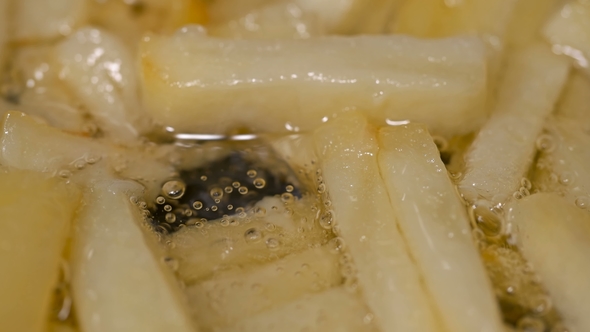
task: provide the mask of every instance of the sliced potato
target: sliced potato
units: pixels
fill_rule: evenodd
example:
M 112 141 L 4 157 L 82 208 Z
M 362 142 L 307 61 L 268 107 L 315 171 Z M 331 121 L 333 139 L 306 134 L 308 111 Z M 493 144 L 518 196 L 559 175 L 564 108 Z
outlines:
M 99 125 L 101 129 L 119 143 L 128 144 L 135 141 L 139 134 L 147 130 L 149 122 L 145 114 L 141 112 L 138 96 L 139 92 L 133 59 L 126 45 L 112 35 L 102 30 L 94 28 L 83 28 L 65 40 L 55 47 L 55 56 L 60 68 L 59 76 L 81 101 Z
M 301 39 L 321 35 L 323 30 L 318 21 L 314 16 L 304 11 L 298 6 L 292 3 L 278 3 L 253 10 L 238 18 L 225 22 L 213 25 L 207 27 L 207 32 L 209 36 L 224 38 L 253 39 L 266 39 L 289 38 Z
M 587 313 L 590 307 L 590 289 L 586 286 L 590 275 L 590 261 L 586 253 L 590 250 L 590 215 L 578 209 L 555 194 L 546 194 L 542 193 L 530 196 L 514 203 L 509 215 L 509 220 L 514 226 L 520 248 L 529 262 L 542 279 L 550 294 L 554 304 L 560 311 L 564 318 L 565 324 L 574 331 L 590 331 L 590 318 Z
M 543 30 L 543 34 L 548 41 L 553 45 L 553 50 L 558 53 L 566 54 L 574 59 L 578 66 L 582 68 L 587 74 L 590 74 L 590 66 L 589 62 L 590 56 L 590 2 L 583 0 L 572 0 L 562 6 L 561 10 L 557 11 L 546 24 Z
M 7 60 L 8 45 L 7 44 L 9 40 L 10 36 L 10 30 L 8 18 L 9 16 L 9 1 L 0 1 L 0 61 L 0 65 L 4 66 L 5 60 Z
M 491 118 L 479 132 L 466 156 L 466 166 L 465 175 L 460 184 L 460 190 L 465 199 L 472 203 L 482 198 L 495 204 L 506 202 L 521 186 L 521 181 L 533 160 L 537 136 L 541 133 L 544 121 L 553 109 L 567 78 L 570 66 L 565 59 L 553 54 L 545 45 L 535 44 L 516 52 L 509 57 L 508 62 Z
M 485 331 L 501 331 L 502 323 L 497 304 L 483 265 L 471 235 L 471 230 L 467 214 L 446 171 L 438 150 L 424 125 L 408 125 L 380 129 L 379 134 L 379 166 L 386 185 L 389 198 L 404 237 L 421 272 L 428 290 L 437 306 L 447 330 L 456 332 Z
M 47 172 L 82 183 L 86 183 L 92 178 L 101 177 L 106 173 L 113 173 L 125 178 L 137 180 L 150 188 L 146 196 L 155 197 L 161 192 L 159 186 L 170 174 L 171 170 L 169 165 L 154 160 L 160 153 L 157 149 L 153 150 L 149 148 L 132 150 L 116 147 L 103 141 L 68 134 L 39 122 L 36 119 L 19 112 L 8 112 L 1 123 L 0 144 L 0 164 L 16 168 Z
M 0 264 L 5 267 L 4 272 L 0 274 L 0 319 L 3 331 L 43 331 L 47 328 L 53 293 L 58 281 L 62 256 L 80 198 L 79 191 L 55 178 L 49 178 L 44 174 L 29 171 L 9 170 L 0 167 Z
M 408 251 L 407 245 L 399 230 L 380 172 L 377 159 L 378 145 L 374 130 L 359 113 L 351 113 L 339 117 L 317 130 L 315 136 L 322 176 L 327 195 L 333 210 L 328 217 L 333 218 L 336 233 L 341 237 L 343 250 L 349 253 L 353 266 L 352 271 L 357 273 L 348 274 L 348 282 L 355 283 L 354 278 L 358 278 L 358 285 L 361 292 L 382 331 L 439 331 L 431 303 L 421 281 L 421 276 Z
M 586 129 L 590 129 L 590 78 L 584 76 L 575 70 L 570 77 L 562 95 L 558 106 L 556 115 L 560 118 L 566 118 L 576 121 Z
M 424 122 L 435 132 L 442 135 L 460 134 L 477 129 L 485 117 L 486 69 L 486 52 L 480 41 L 475 38 L 455 38 L 440 40 L 420 40 L 404 36 L 386 36 L 332 37 L 277 41 L 259 40 L 223 40 L 188 31 L 171 37 L 150 36 L 142 42 L 141 61 L 145 102 L 151 115 L 158 121 L 177 130 L 204 133 L 225 133 L 230 130 L 243 127 L 260 132 L 295 132 L 313 129 L 341 113 L 353 109 L 363 110 L 371 119 L 381 124 L 387 121 L 408 120 Z
M 64 35 L 69 35 L 76 29 L 87 23 L 88 9 L 88 1 L 72 0 L 54 0 L 48 1 L 26 0 L 14 1 L 14 16 L 13 20 L 14 24 L 14 31 L 12 40 L 19 42 L 37 42 L 45 40 L 52 40 Z
M 143 219 L 136 206 L 131 206 L 130 195 L 141 195 L 141 187 L 135 183 L 119 181 L 95 182 L 84 198 L 85 203 L 78 216 L 74 234 L 74 242 L 72 250 L 72 287 L 75 310 L 79 324 L 84 332 L 121 331 L 195 331 L 178 286 L 169 269 L 152 250 L 157 247 L 152 234 L 143 234 L 141 225 Z
M 477 33 L 489 38 L 496 38 L 496 40 L 488 39 L 491 44 L 501 43 L 506 32 L 517 0 L 505 0 L 499 1 L 477 0 L 407 0 L 402 5 L 393 22 L 393 33 L 404 33 L 424 37 L 443 37 L 468 33 Z
M 231 218 L 228 225 L 219 221 L 206 222 L 196 221 L 195 226 L 184 228 L 170 235 L 170 241 L 176 245 L 170 250 L 171 256 L 177 259 L 179 263 L 178 273 L 183 281 L 189 284 L 204 280 L 221 271 L 238 270 L 251 265 L 258 265 L 270 262 L 290 254 L 321 246 L 331 239 L 331 234 L 320 228 L 315 222 L 314 212 L 310 208 L 314 202 L 307 199 L 298 200 L 292 209 L 297 212 L 292 216 L 287 216 L 283 205 L 279 199 L 279 204 L 272 203 L 276 198 L 265 198 L 248 212 Z M 255 211 L 266 211 L 263 216 L 257 216 Z
M 189 296 L 191 309 L 196 321 L 203 329 L 211 330 L 215 327 L 230 326 L 255 314 L 277 307 L 301 297 L 306 294 L 315 293 L 340 284 L 342 279 L 339 269 L 338 254 L 328 247 L 322 247 L 294 254 L 266 265 L 217 275 L 210 279 L 187 289 Z
M 215 330 L 221 332 L 269 332 L 273 331 L 296 332 L 304 331 L 313 332 L 331 331 L 336 332 L 353 332 L 380 331 L 372 322 L 373 316 L 358 297 L 341 287 L 336 287 L 318 294 L 306 296 L 296 301 L 248 318 L 229 328 Z
M 517 0 L 507 31 L 510 31 L 506 35 L 507 43 L 512 46 L 520 47 L 530 43 L 535 42 L 542 38 L 541 29 L 546 20 L 553 12 L 561 0 Z

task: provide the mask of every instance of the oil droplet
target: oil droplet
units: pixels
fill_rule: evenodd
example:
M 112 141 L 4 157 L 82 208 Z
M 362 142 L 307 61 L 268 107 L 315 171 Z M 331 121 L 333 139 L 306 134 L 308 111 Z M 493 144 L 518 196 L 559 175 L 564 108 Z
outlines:
M 522 178 L 521 181 L 521 187 L 525 188 L 530 191 L 532 187 L 532 185 L 531 181 L 527 178 Z
M 542 316 L 546 314 L 551 310 L 552 304 L 551 300 L 548 296 L 542 295 L 540 295 L 533 299 L 532 300 L 532 307 L 533 311 L 536 316 Z
M 526 187 L 521 187 L 519 190 L 519 191 L 523 198 L 524 197 L 529 196 L 530 194 L 530 193 L 529 189 L 525 188 Z
M 186 187 L 185 183 L 181 181 L 177 180 L 171 180 L 167 182 L 162 186 L 162 190 L 164 195 L 171 199 L 179 199 L 184 195 Z
M 344 250 L 345 246 L 344 240 L 340 237 L 336 237 L 329 241 L 329 246 L 330 252 L 334 253 L 335 254 L 341 253 Z
M 218 207 L 216 205 L 212 205 L 214 206 L 211 206 L 211 211 L 215 211 L 214 212 L 218 210 Z
M 266 245 L 269 250 L 274 251 L 278 250 L 280 246 L 280 241 L 274 238 L 268 238 L 266 241 Z
M 257 189 L 261 189 L 265 187 L 266 183 L 266 181 L 264 179 L 260 178 L 256 178 L 253 182 L 254 185 Z
M 294 191 L 294 186 L 290 185 L 287 185 L 285 188 L 286 192 L 290 193 Z
M 575 205 L 580 208 L 585 209 L 590 205 L 590 199 L 586 196 L 578 196 L 575 201 Z
M 165 204 L 166 200 L 163 196 L 158 196 L 156 199 L 156 203 L 160 205 Z
M 536 146 L 538 150 L 545 153 L 549 153 L 553 151 L 555 148 L 555 142 L 552 136 L 547 134 L 542 134 L 537 138 L 536 142 Z
M 167 212 L 173 211 L 172 210 L 172 206 L 170 205 L 165 205 L 163 209 Z
M 235 189 L 236 188 L 240 187 L 241 184 L 239 184 L 241 183 L 236 181 L 232 183 L 232 185 Z
M 264 207 L 256 207 L 254 212 L 257 217 L 261 217 L 265 216 L 267 211 L 266 210 Z
M 333 225 L 333 213 L 330 211 L 325 211 L 327 212 L 323 213 L 319 219 L 319 223 L 322 228 L 327 229 L 331 229 Z
M 270 223 L 266 223 L 265 227 L 266 229 L 267 230 L 271 232 L 275 230 L 276 228 L 276 226 L 274 224 Z
M 326 188 L 325 184 L 323 183 L 319 184 L 319 185 L 317 189 L 318 193 L 322 194 L 323 193 L 325 192 Z
M 228 194 L 233 192 L 233 187 L 229 186 L 226 186 L 224 189 L 225 192 L 228 193 Z
M 203 175 L 200 177 L 201 181 L 207 181 L 208 177 L 204 175 Z
M 201 210 L 203 207 L 203 203 L 199 201 L 195 201 L 192 205 L 195 210 Z
M 72 172 L 68 170 L 60 170 L 58 173 L 58 177 L 66 179 L 72 176 Z
M 247 194 L 248 192 L 248 188 L 243 186 L 242 186 L 238 188 L 238 192 L 243 195 Z
M 83 160 L 78 160 L 74 163 L 74 167 L 79 170 L 81 170 L 85 168 L 86 164 L 87 163 Z
M 504 226 L 505 222 L 500 210 L 496 209 L 487 201 L 479 200 L 470 208 L 470 218 L 475 227 L 479 229 L 488 237 L 499 237 L 504 231 Z M 516 193 L 520 195 L 520 191 Z
M 221 225 L 225 227 L 229 226 L 230 225 L 230 221 L 231 221 L 229 217 L 226 215 L 225 215 L 221 218 L 220 223 Z
M 174 223 L 176 220 L 176 215 L 173 213 L 167 213 L 165 216 L 165 218 L 166 222 L 170 223 Z
M 195 227 L 201 229 L 199 228 L 203 228 L 205 224 L 205 220 L 204 222 L 202 218 L 201 221 L 199 221 L 195 223 Z
M 84 159 L 86 163 L 92 165 L 100 161 L 103 158 L 99 155 L 86 155 Z
M 281 195 L 281 199 L 284 203 L 288 203 L 293 201 L 294 197 L 291 193 L 284 193 Z
M 568 172 L 563 172 L 559 177 L 559 181 L 562 185 L 566 185 L 566 186 L 571 184 L 573 180 L 571 174 Z
M 251 178 L 252 178 L 256 177 L 257 173 L 257 171 L 255 170 L 248 170 L 247 172 L 247 176 Z
M 234 209 L 233 208 L 233 205 L 229 204 L 228 206 L 227 204 L 227 209 L 230 210 Z
M 224 192 L 221 188 L 217 187 L 214 188 L 210 190 L 210 195 L 214 200 L 218 200 L 222 198 L 224 194 Z
M 255 228 L 251 228 L 246 231 L 244 235 L 246 242 L 250 243 L 254 243 L 260 241 L 262 237 L 262 233 L 257 229 Z
M 517 331 L 522 332 L 543 332 L 545 329 L 545 324 L 540 320 L 536 318 L 528 316 L 526 316 L 522 318 L 517 322 Z

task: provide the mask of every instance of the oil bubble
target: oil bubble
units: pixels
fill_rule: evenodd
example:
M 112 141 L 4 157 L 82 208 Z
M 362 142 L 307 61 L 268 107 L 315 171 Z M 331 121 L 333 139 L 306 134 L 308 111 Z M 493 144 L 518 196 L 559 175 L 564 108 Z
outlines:
M 217 187 L 211 189 L 209 195 L 215 200 L 219 200 L 223 197 L 224 193 L 224 192 L 221 188 Z
M 262 238 L 262 234 L 258 229 L 254 228 L 251 228 L 245 232 L 244 235 L 244 239 L 246 239 L 246 242 L 250 243 L 254 243 L 260 241 Z
M 333 212 L 331 211 L 327 211 L 321 215 L 319 219 L 319 223 L 322 228 L 327 229 L 331 229 L 333 225 Z
M 252 178 L 256 177 L 257 173 L 257 171 L 255 170 L 248 170 L 247 172 L 247 176 L 251 178 Z
M 185 183 L 181 181 L 177 180 L 171 180 L 167 182 L 162 186 L 162 190 L 164 195 L 171 199 L 179 199 L 184 195 L 186 187 Z
M 580 208 L 583 209 L 587 209 L 590 204 L 590 199 L 586 196 L 578 196 L 575 200 L 575 205 Z
M 254 211 L 254 212 L 257 217 L 261 217 L 265 216 L 267 211 L 266 210 L 264 207 L 256 207 Z
M 266 245 L 269 250 L 274 251 L 278 250 L 280 246 L 280 241 L 275 238 L 268 238 L 266 241 Z
M 527 178 L 522 178 L 520 184 L 521 182 L 521 187 L 522 187 L 530 191 L 532 187 L 532 185 L 531 181 Z
M 533 317 L 527 316 L 522 317 L 517 323 L 517 331 L 520 332 L 543 332 L 545 329 L 545 325 L 542 320 Z
M 156 203 L 160 205 L 165 204 L 166 200 L 163 196 L 158 196 L 156 199 Z
M 261 189 L 265 187 L 266 183 L 266 181 L 264 179 L 260 178 L 256 178 L 253 182 L 254 185 L 257 189 Z
M 500 210 L 494 207 L 490 202 L 484 200 L 480 200 L 471 206 L 469 213 L 471 221 L 474 227 L 481 230 L 485 236 L 493 238 L 502 235 L 504 231 L 505 223 L 504 219 Z M 516 192 L 516 193 L 520 196 L 520 192 Z
M 294 197 L 291 193 L 284 193 L 281 195 L 281 199 L 284 203 L 288 203 L 293 201 Z
M 238 188 L 238 192 L 243 195 L 247 194 L 248 192 L 248 188 L 244 186 L 242 186 Z
M 538 150 L 545 153 L 549 153 L 553 151 L 555 148 L 555 142 L 554 138 L 550 135 L 546 134 L 541 134 L 537 139 L 535 143 Z
M 195 210 L 201 210 L 203 207 L 203 203 L 199 201 L 195 201 L 192 205 Z
M 172 223 L 176 222 L 176 215 L 173 213 L 167 213 L 165 217 L 166 222 L 171 223 Z
M 294 186 L 290 185 L 287 185 L 285 188 L 286 192 L 290 193 L 294 191 Z

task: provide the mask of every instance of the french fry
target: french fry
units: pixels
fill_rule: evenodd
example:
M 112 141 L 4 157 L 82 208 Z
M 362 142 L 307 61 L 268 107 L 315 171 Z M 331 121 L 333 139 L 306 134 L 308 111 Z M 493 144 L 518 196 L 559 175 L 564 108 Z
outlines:
M 544 46 L 536 44 L 516 52 L 510 56 L 504 76 L 501 82 L 496 103 L 491 117 L 478 134 L 466 156 L 466 172 L 458 187 L 467 201 L 474 202 L 479 199 L 484 199 L 496 204 L 506 202 L 520 187 L 521 181 L 532 162 L 535 151 L 535 142 L 542 130 L 544 121 L 551 112 L 566 81 L 570 65 L 566 60 L 554 54 Z
M 424 278 L 410 257 L 406 243 L 399 231 L 392 207 L 387 196 L 387 190 L 380 174 L 377 158 L 378 145 L 374 130 L 359 113 L 351 113 L 339 117 L 317 130 L 315 136 L 321 172 L 333 211 L 333 217 L 337 233 L 342 239 L 347 252 L 349 252 L 357 270 L 358 285 L 369 308 L 373 314 L 382 331 L 439 331 L 432 304 L 420 280 Z
M 359 298 L 341 287 L 336 287 L 320 293 L 306 296 L 296 301 L 248 318 L 229 328 L 216 330 L 220 332 L 269 332 L 273 331 L 296 332 L 302 331 L 317 332 L 325 331 L 344 332 L 352 332 L 379 331 L 374 321 L 371 325 L 372 316 Z
M 207 34 L 210 36 L 224 38 L 251 39 L 306 38 L 321 35 L 323 30 L 318 20 L 312 15 L 302 10 L 297 5 L 290 3 L 279 3 L 260 8 L 249 12 L 245 15 L 223 23 L 207 26 Z
M 0 319 L 3 331 L 44 331 L 48 326 L 48 318 L 50 313 L 54 288 L 57 284 L 62 256 L 80 198 L 79 191 L 55 178 L 49 178 L 44 174 L 29 171 L 9 170 L 0 167 L 0 223 L 2 230 L 0 234 L 0 264 L 5 267 L 0 276 Z
M 573 58 L 577 65 L 588 74 L 590 75 L 589 61 L 590 57 L 590 3 L 583 0 L 572 0 L 567 3 L 551 17 L 544 27 L 543 32 L 544 37 L 552 44 L 554 52 L 565 54 Z
M 178 286 L 165 262 L 157 260 L 157 242 L 141 230 L 143 220 L 137 207 L 131 206 L 130 195 L 141 195 L 141 187 L 135 183 L 122 181 L 93 182 L 92 189 L 87 191 L 84 198 L 85 204 L 79 213 L 74 231 L 74 239 L 71 262 L 72 268 L 72 290 L 77 320 L 83 331 L 87 332 L 110 331 L 114 332 L 121 331 L 195 331 Z
M 406 33 L 422 37 L 443 37 L 468 33 L 479 33 L 493 45 L 503 41 L 517 0 L 488 1 L 484 0 L 451 0 L 447 1 L 433 0 L 407 0 L 402 5 L 396 16 L 396 20 L 393 21 L 392 32 L 397 33 Z
M 507 31 L 506 38 L 508 45 L 515 47 L 521 47 L 538 41 L 542 39 L 541 28 L 547 19 L 559 4 L 559 0 L 517 0 Z
M 565 324 L 574 331 L 586 331 L 590 329 L 590 318 L 587 313 L 590 307 L 590 290 L 587 286 L 587 281 L 590 276 L 590 261 L 586 253 L 590 250 L 590 215 L 564 200 L 556 194 L 540 193 L 512 203 L 508 221 L 513 223 L 519 246 L 523 253 L 534 269 L 541 277 L 551 296 L 553 303 L 560 311 L 564 318 Z
M 40 122 L 34 118 L 19 112 L 8 112 L 0 124 L 2 129 L 0 136 L 0 164 L 16 168 L 45 172 L 64 177 L 70 177 L 79 183 L 87 183 L 89 179 L 104 173 L 116 174 L 125 178 L 134 179 L 150 187 L 147 193 L 149 197 L 156 197 L 160 191 L 158 184 L 168 177 L 171 171 L 169 166 L 151 159 L 159 152 L 146 150 L 139 152 L 113 146 L 109 143 L 69 134 Z M 99 168 L 102 172 L 84 172 L 91 168 Z
M 340 272 L 337 252 L 332 252 L 327 246 L 290 255 L 265 265 L 251 269 L 245 269 L 214 276 L 210 279 L 187 289 L 191 311 L 196 320 L 203 329 L 212 330 L 216 327 L 231 326 L 246 318 L 267 310 L 286 304 L 307 294 L 316 293 L 331 287 L 341 284 L 342 280 Z
M 138 83 L 135 75 L 133 58 L 126 47 L 119 39 L 107 32 L 96 28 L 82 28 L 56 46 L 54 55 L 60 67 L 60 77 L 63 81 L 83 103 L 102 130 L 120 144 L 129 144 L 136 141 L 139 134 L 147 131 L 149 124 L 146 117 L 140 110 L 138 94 Z
M 283 209 L 274 211 L 271 206 L 265 208 L 267 212 L 263 218 L 252 215 L 256 208 L 243 218 L 235 217 L 235 222 L 228 226 L 224 226 L 219 222 L 206 222 L 199 228 L 192 227 L 183 229 L 171 235 L 169 240 L 176 244 L 169 253 L 179 261 L 178 274 L 185 283 L 192 284 L 209 278 L 218 271 L 237 269 L 250 265 L 259 265 L 274 261 L 287 255 L 325 244 L 331 237 L 316 225 L 313 215 L 303 216 L 305 221 L 301 221 L 302 217 L 287 217 Z M 292 210 L 310 211 L 301 207 L 311 205 L 308 199 L 302 199 Z M 258 203 L 258 207 L 266 205 L 268 198 Z M 282 206 L 282 202 L 274 206 Z M 278 246 L 272 246 L 275 241 Z
M 87 24 L 88 14 L 88 4 L 86 1 L 70 0 L 60 0 L 44 1 L 40 2 L 36 0 L 21 0 L 14 2 L 13 9 L 14 16 L 13 21 L 14 23 L 12 40 L 19 42 L 37 42 L 51 40 L 58 38 L 64 35 L 68 35 L 83 25 Z
M 332 37 L 274 41 L 262 40 L 223 40 L 188 32 L 170 37 L 152 36 L 143 40 L 141 47 L 141 65 L 145 102 L 149 112 L 156 120 L 181 132 L 225 133 L 237 127 L 245 127 L 253 131 L 283 133 L 311 130 L 341 113 L 351 109 L 361 109 L 375 122 L 382 124 L 389 120 L 409 120 L 427 123 L 433 132 L 442 135 L 451 135 L 464 133 L 477 129 L 486 116 L 484 105 L 486 90 L 486 52 L 478 38 L 454 38 L 439 40 L 420 40 L 405 36 L 361 36 L 349 38 Z
M 407 125 L 387 128 L 382 128 L 379 132 L 379 151 L 378 155 L 380 170 L 386 185 L 389 198 L 404 237 L 420 270 L 429 293 L 432 297 L 447 331 L 461 332 L 478 331 L 501 331 L 502 323 L 497 304 L 479 254 L 472 238 L 468 217 L 442 162 L 437 148 L 424 125 Z

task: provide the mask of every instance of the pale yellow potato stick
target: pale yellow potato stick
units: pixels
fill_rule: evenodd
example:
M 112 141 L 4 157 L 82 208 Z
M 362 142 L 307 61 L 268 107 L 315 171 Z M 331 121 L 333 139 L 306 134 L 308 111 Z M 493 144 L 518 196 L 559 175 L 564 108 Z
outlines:
M 216 326 L 231 326 L 242 320 L 259 313 L 293 301 L 305 295 L 319 292 L 342 283 L 342 278 L 339 267 L 339 252 L 330 246 L 326 246 L 290 255 L 274 262 L 248 269 L 239 269 L 225 273 L 219 273 L 208 280 L 187 288 L 191 311 L 199 325 L 205 329 L 211 329 Z
M 11 19 L 13 23 L 12 40 L 20 42 L 29 42 L 50 41 L 65 35 L 69 35 L 77 29 L 84 25 L 88 24 L 88 2 L 76 0 L 55 0 L 49 1 L 27 0 L 19 0 L 12 3 L 12 15 L 15 15 Z M 11 1 L 1 1 L 6 3 Z
M 79 191 L 55 178 L 49 178 L 43 174 L 29 171 L 9 170 L 0 167 L 0 223 L 2 231 L 0 233 L 0 263 L 4 267 L 0 277 L 0 293 L 2 297 L 0 303 L 0 322 L 2 331 L 44 331 L 48 326 L 53 294 L 58 281 L 60 267 L 63 260 L 62 256 L 74 216 L 80 200 Z
M 546 24 L 543 29 L 543 34 L 547 41 L 553 44 L 553 50 L 557 53 L 565 54 L 571 57 L 586 74 L 590 75 L 590 2 L 583 0 L 572 0 L 564 4 L 561 9 L 555 12 L 550 20 Z
M 85 204 L 79 213 L 74 231 L 74 241 L 72 249 L 72 290 L 77 318 L 83 332 L 118 332 L 140 331 L 161 332 L 176 331 L 183 332 L 196 331 L 186 309 L 186 304 L 180 293 L 179 285 L 173 278 L 171 271 L 158 257 L 158 253 L 151 251 L 157 246 L 150 244 L 153 234 L 145 234 L 141 228 L 143 220 L 138 208 L 130 203 L 130 195 L 141 194 L 141 187 L 132 182 L 120 181 L 107 181 L 92 183 L 92 188 L 85 193 Z
M 467 201 L 473 202 L 479 199 L 485 199 L 495 204 L 504 203 L 521 187 L 521 180 L 530 166 L 535 152 L 535 143 L 542 130 L 545 120 L 552 110 L 566 81 L 569 70 L 569 65 L 567 60 L 552 53 L 546 45 L 536 44 L 515 52 L 510 56 L 491 117 L 478 134 L 465 158 L 466 162 L 465 176 L 460 183 L 460 190 Z
M 541 30 L 545 22 L 554 11 L 559 4 L 560 0 L 517 0 L 512 14 L 510 22 L 507 28 L 506 40 L 509 45 L 515 47 L 523 46 L 542 39 L 542 35 Z
M 291 332 L 307 331 L 312 332 L 375 332 L 380 331 L 373 320 L 371 313 L 356 294 L 349 292 L 342 287 L 336 287 L 320 293 L 306 296 L 300 299 L 246 319 L 229 328 L 214 330 L 218 332 L 272 332 L 276 331 Z
M 469 132 L 478 128 L 485 119 L 486 69 L 486 51 L 479 39 L 471 37 L 436 40 L 421 40 L 406 36 L 382 36 L 326 37 L 297 40 L 225 40 L 208 37 L 193 28 L 169 37 L 159 36 L 146 37 L 141 46 L 141 66 L 145 106 L 154 119 L 179 131 L 223 134 L 233 129 L 247 128 L 257 132 L 287 133 L 314 129 L 335 116 L 352 109 L 359 109 L 379 125 L 389 121 L 409 120 L 427 123 L 433 132 L 442 135 L 451 135 Z
M 336 225 L 337 233 L 343 239 L 344 245 L 358 271 L 356 275 L 361 293 L 382 331 L 439 331 L 438 322 L 433 311 L 433 306 L 421 281 L 423 277 L 411 258 L 409 249 L 399 230 L 378 165 L 377 156 L 379 148 L 374 128 L 369 125 L 363 116 L 356 113 L 350 113 L 339 117 L 317 130 L 315 136 L 321 172 L 333 211 L 333 220 Z
M 380 129 L 379 134 L 379 163 L 381 174 L 385 182 L 389 198 L 402 232 L 424 280 L 426 287 L 436 306 L 448 331 L 460 332 L 481 331 L 493 332 L 502 330 L 502 322 L 497 303 L 480 257 L 471 234 L 471 229 L 465 207 L 460 201 L 453 184 L 449 178 L 439 152 L 425 126 L 412 124 Z
M 590 250 L 590 215 L 586 212 L 565 201 L 556 194 L 540 193 L 512 203 L 508 221 L 513 223 L 517 241 L 524 255 L 538 274 L 551 296 L 553 303 L 563 316 L 566 325 L 574 331 L 590 331 L 590 317 L 587 313 L 590 309 L 590 289 L 587 284 L 590 277 L 590 260 L 587 254 Z

